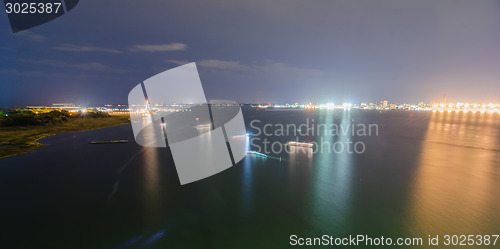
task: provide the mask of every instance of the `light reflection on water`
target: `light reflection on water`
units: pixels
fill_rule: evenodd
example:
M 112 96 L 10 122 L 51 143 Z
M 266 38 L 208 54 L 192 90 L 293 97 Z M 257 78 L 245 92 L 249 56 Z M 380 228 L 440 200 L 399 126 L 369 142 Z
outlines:
M 206 227 L 227 230 L 227 223 L 220 219 L 227 216 L 242 222 L 237 229 L 225 232 L 236 238 L 231 243 L 237 243 L 243 239 L 242 231 L 253 235 L 255 247 L 268 240 L 273 247 L 281 245 L 283 241 L 272 238 L 296 233 L 311 236 L 319 236 L 323 234 L 346 235 L 366 232 L 373 236 L 382 235 L 387 237 L 412 236 L 425 238 L 429 235 L 460 234 L 487 234 L 497 232 L 500 223 L 499 206 L 499 139 L 498 117 L 479 114 L 454 113 L 430 113 L 429 119 L 407 120 L 405 113 L 377 117 L 372 123 L 378 123 L 382 128 L 381 137 L 357 138 L 367 143 L 367 154 L 359 155 L 349 153 L 345 150 L 341 153 L 326 152 L 313 154 L 310 148 L 290 147 L 290 153 L 267 158 L 247 155 L 239 165 L 222 173 L 186 187 L 182 194 L 188 202 L 179 197 L 164 196 L 165 190 L 161 191 L 161 183 L 164 179 L 159 170 L 162 166 L 156 148 L 146 148 L 140 163 L 144 176 L 143 189 L 142 221 L 146 226 L 158 223 L 154 220 L 163 216 L 175 216 L 179 210 L 191 210 L 184 218 L 195 219 L 188 229 L 202 236 L 204 232 L 195 230 Z M 353 118 L 360 118 L 349 111 L 326 111 L 318 113 L 317 122 L 324 125 L 337 124 L 342 127 L 349 126 Z M 313 138 L 320 146 L 322 142 L 345 144 L 356 139 L 350 132 L 340 132 L 338 136 L 321 135 Z M 212 243 L 225 243 L 224 237 L 217 233 Z M 408 126 L 415 123 L 424 133 L 416 133 Z M 241 210 L 230 208 L 235 200 L 241 202 Z M 179 201 L 179 209 L 171 212 L 171 205 Z M 234 179 L 234 172 L 239 172 L 241 183 Z M 281 138 L 282 142 L 296 140 L 292 137 Z M 181 243 L 181 239 L 169 238 L 169 240 Z M 250 150 L 248 139 L 245 146 Z
M 146 147 L 144 148 L 142 168 L 144 177 L 143 191 L 144 203 L 143 208 L 144 221 L 148 223 L 152 223 L 160 216 L 159 213 L 160 212 L 158 203 L 160 196 L 160 177 L 161 177 L 159 168 L 160 168 L 157 148 Z
M 419 234 L 425 233 L 438 234 L 485 234 L 497 232 L 500 222 L 499 201 L 500 191 L 499 185 L 500 173 L 499 154 L 500 148 L 498 139 L 500 135 L 498 125 L 499 118 L 488 114 L 438 113 L 433 113 L 430 120 L 420 156 L 419 163 L 413 183 L 413 189 L 410 195 L 411 199 L 410 209 L 412 232 Z
M 170 151 L 166 148 L 145 148 L 133 143 L 97 146 L 88 145 L 89 136 L 109 140 L 123 137 L 133 141 L 130 127 L 115 127 L 99 130 L 54 136 L 47 146 L 28 154 L 3 160 L 0 169 L 0 193 L 7 201 L 0 208 L 5 213 L 13 214 L 3 221 L 9 227 L 8 236 L 20 240 L 16 235 L 27 233 L 34 245 L 55 245 L 50 248 L 67 248 L 67 241 L 89 245 L 85 248 L 114 248 L 105 246 L 133 243 L 138 246 L 147 243 L 156 248 L 286 248 L 290 234 L 317 236 L 324 234 L 341 235 L 361 233 L 385 237 L 439 235 L 457 233 L 477 234 L 498 233 L 500 226 L 500 139 L 500 115 L 474 113 L 414 113 L 411 119 L 408 112 L 335 111 L 279 113 L 256 112 L 253 117 L 267 123 L 304 123 L 307 118 L 315 118 L 316 123 L 346 125 L 354 118 L 359 123 L 377 123 L 380 127 L 380 136 L 356 138 L 349 133 L 332 136 L 324 135 L 298 139 L 307 142 L 359 140 L 366 143 L 366 153 L 360 155 L 345 153 L 310 153 L 310 149 L 293 151 L 288 155 L 272 155 L 276 158 L 248 156 L 239 164 L 211 177 L 186 185 L 180 185 Z M 282 143 L 296 140 L 296 136 L 272 138 Z M 116 180 L 116 172 L 119 172 L 119 188 L 108 198 Z M 76 227 L 80 232 L 76 233 L 66 227 Z M 34 221 L 27 213 L 38 214 Z M 32 223 L 35 229 L 25 229 Z M 57 244 L 60 238 L 68 239 Z M 49 223 L 42 217 L 50 217 Z M 43 191 L 47 186 L 51 191 Z
M 253 188 L 252 167 L 252 161 L 255 160 L 265 160 L 265 158 L 247 155 L 243 159 L 241 164 L 243 168 L 242 175 L 243 182 L 242 183 L 242 194 L 243 204 L 247 212 L 250 210 L 250 207 L 252 203 L 253 191 L 252 193 Z M 250 150 L 250 142 L 249 137 L 246 137 L 245 147 L 247 151 Z
M 323 232 L 332 233 L 340 233 L 343 227 L 346 226 L 348 215 L 350 208 L 350 194 L 351 190 L 352 154 L 348 154 L 346 150 L 341 153 L 333 153 L 331 148 L 319 153 L 314 154 L 314 170 L 313 189 L 311 205 L 311 213 L 314 214 L 314 220 L 318 225 L 318 229 Z M 324 124 L 328 127 L 334 123 L 336 118 L 340 120 L 340 127 L 348 127 L 351 121 L 351 114 L 348 110 L 341 113 L 341 117 L 334 117 L 334 111 L 322 112 L 319 118 L 319 123 Z M 348 139 L 352 141 L 351 132 L 343 133 L 342 131 L 338 137 L 330 136 L 324 133 L 317 137 L 317 142 L 321 147 L 321 141 L 332 146 L 336 141 L 344 144 Z M 329 147 L 325 146 L 323 149 Z

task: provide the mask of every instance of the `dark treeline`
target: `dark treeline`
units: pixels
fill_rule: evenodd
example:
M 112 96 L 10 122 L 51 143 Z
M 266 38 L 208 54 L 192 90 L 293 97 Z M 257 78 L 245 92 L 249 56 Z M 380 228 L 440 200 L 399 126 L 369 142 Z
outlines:
M 0 126 L 16 126 L 39 125 L 51 125 L 67 121 L 71 118 L 96 118 L 109 117 L 110 115 L 106 113 L 100 112 L 93 112 L 79 113 L 72 115 L 66 110 L 54 110 L 50 111 L 36 112 L 31 110 L 21 109 L 10 109 L 6 110 L 0 110 Z

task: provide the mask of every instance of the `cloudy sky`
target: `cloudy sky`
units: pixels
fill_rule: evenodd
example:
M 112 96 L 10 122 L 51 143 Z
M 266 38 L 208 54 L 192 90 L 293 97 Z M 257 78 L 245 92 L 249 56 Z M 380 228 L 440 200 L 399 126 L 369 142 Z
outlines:
M 384 99 L 398 103 L 432 102 L 446 93 L 450 101 L 479 102 L 500 102 L 500 2 L 495 0 L 420 0 L 416 1 L 386 0 L 188 0 L 168 1 L 146 0 L 139 1 L 123 0 L 83 1 L 67 14 L 50 22 L 26 31 L 12 34 L 6 13 L 0 17 L 0 105 L 28 105 L 68 102 L 83 104 L 126 103 L 128 92 L 140 82 L 158 73 L 188 62 L 197 62 L 205 92 L 209 99 L 229 99 L 241 102 L 376 102 Z

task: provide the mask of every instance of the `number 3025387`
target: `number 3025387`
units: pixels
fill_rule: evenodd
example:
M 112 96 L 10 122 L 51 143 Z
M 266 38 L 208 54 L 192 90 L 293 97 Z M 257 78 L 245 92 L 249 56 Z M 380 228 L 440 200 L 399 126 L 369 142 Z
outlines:
M 471 246 L 475 246 L 473 245 L 480 246 L 487 246 L 491 245 L 495 246 L 500 235 L 446 235 L 444 236 L 445 242 L 444 240 L 444 245 L 448 245 L 457 246 L 457 245 L 464 246 L 468 245 Z
M 60 3 L 5 3 L 6 11 L 7 15 L 12 13 L 17 14 L 46 14 L 59 13 L 60 8 L 62 4 Z

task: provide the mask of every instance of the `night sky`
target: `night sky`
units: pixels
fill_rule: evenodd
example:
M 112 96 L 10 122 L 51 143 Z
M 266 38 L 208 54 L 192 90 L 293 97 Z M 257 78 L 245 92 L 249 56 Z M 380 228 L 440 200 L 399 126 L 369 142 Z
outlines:
M 49 105 L 53 103 L 98 104 L 126 103 L 129 91 L 140 82 L 158 73 L 188 62 L 196 62 L 207 98 L 235 100 L 243 103 L 268 102 L 278 103 L 293 102 L 377 102 L 385 99 L 397 103 L 431 102 L 447 94 L 449 101 L 477 102 L 481 103 L 500 102 L 500 0 L 420 0 L 416 1 L 386 0 L 257 0 L 248 1 L 222 0 L 181 0 L 177 1 L 137 0 L 82 0 L 75 8 L 61 17 L 30 30 L 12 34 L 5 11 L 0 15 L 0 105 Z

